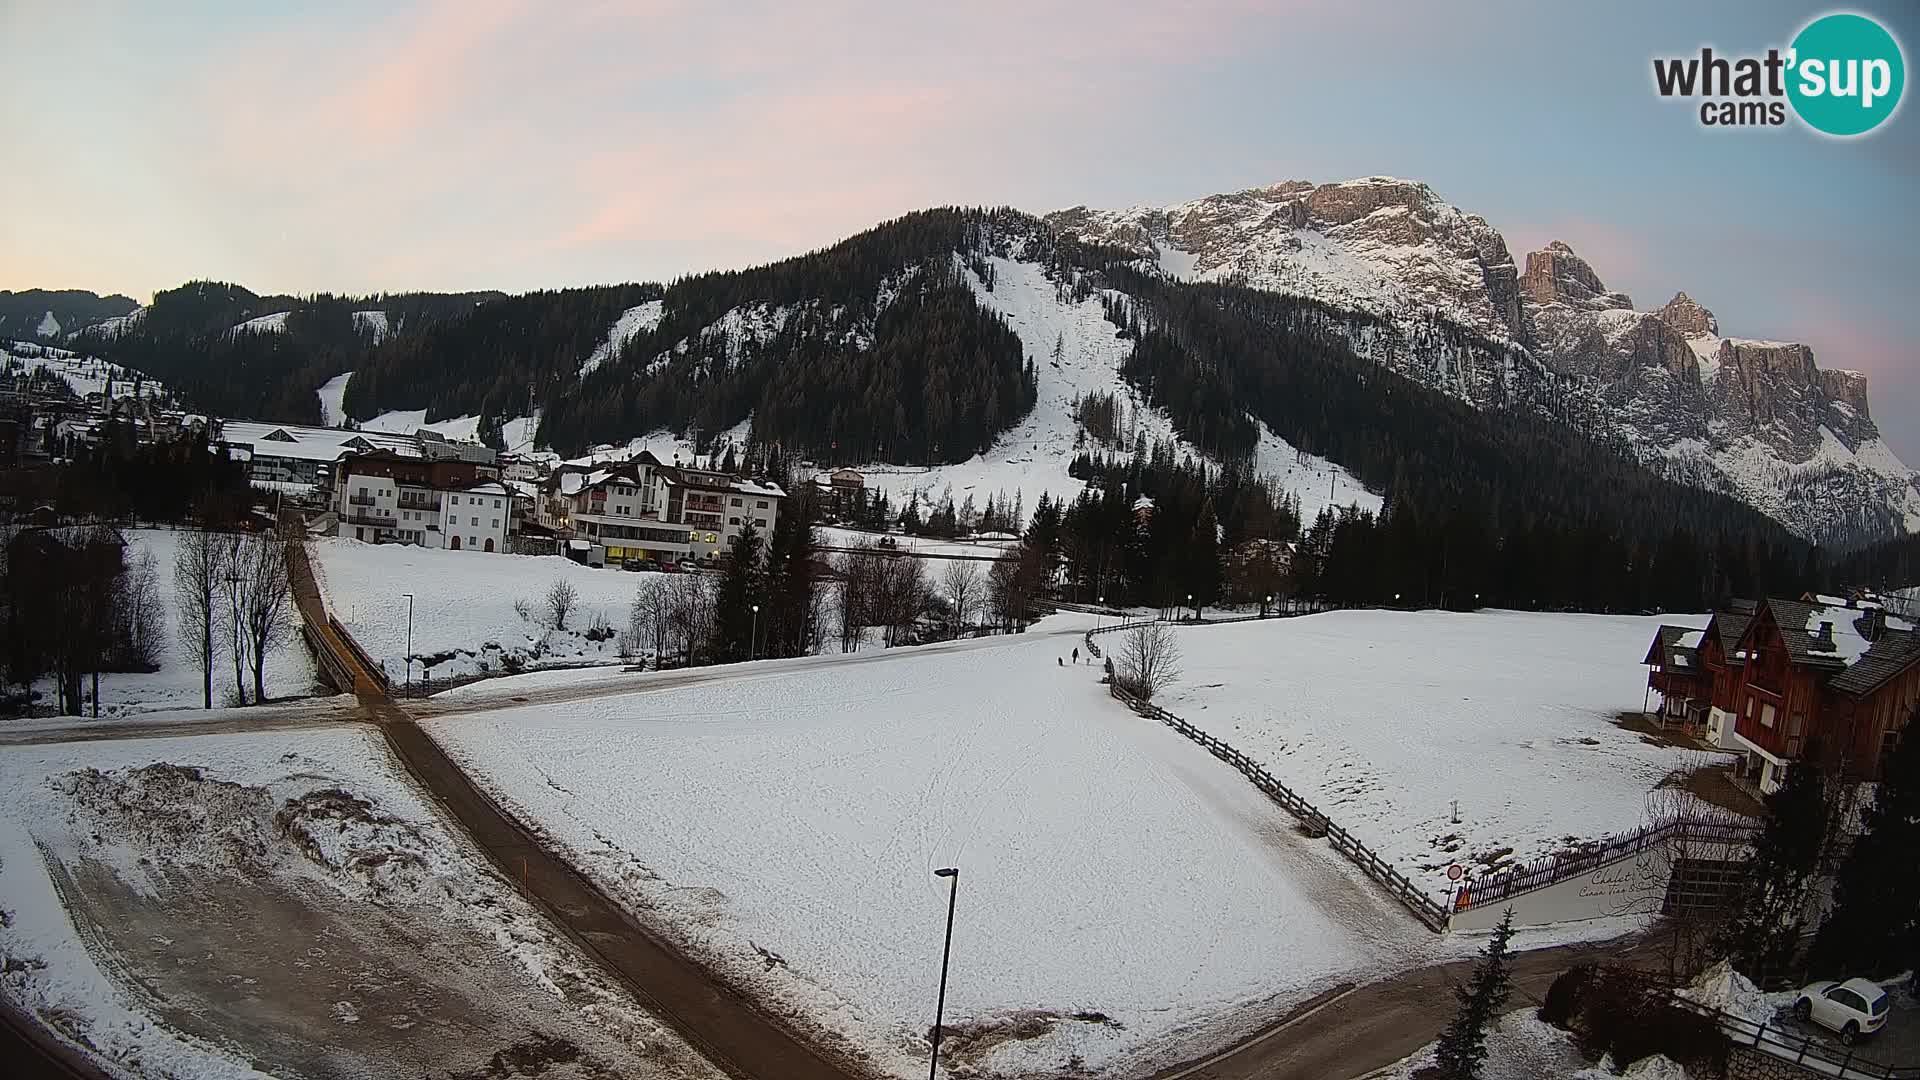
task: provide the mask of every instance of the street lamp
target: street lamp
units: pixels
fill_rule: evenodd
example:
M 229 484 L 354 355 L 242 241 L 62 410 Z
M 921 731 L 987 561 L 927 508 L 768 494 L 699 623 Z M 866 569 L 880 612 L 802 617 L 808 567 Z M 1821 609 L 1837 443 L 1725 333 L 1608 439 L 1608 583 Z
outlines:
M 945 994 L 951 947 L 951 942 L 959 871 L 957 867 L 946 867 L 934 870 L 935 876 L 948 878 L 950 882 L 949 906 L 935 1023 L 932 1035 L 932 1051 L 929 1070 L 929 1080 L 934 1080 L 937 1071 L 939 1046 L 941 1042 Z
M 1097 599 L 1101 609 L 1096 613 L 1097 623 L 1097 628 L 1104 628 L 1104 609 L 1106 601 L 1104 595 L 1100 595 Z
M 756 658 L 757 642 L 757 618 L 760 606 L 757 602 L 751 605 L 753 615 L 750 633 L 749 656 L 750 661 Z
M 409 692 L 411 688 L 411 665 L 412 651 L 411 642 L 413 627 L 413 612 L 414 594 L 409 592 L 401 594 L 407 601 L 407 631 L 405 664 L 406 662 L 406 685 Z
M 1273 596 L 1269 593 L 1264 598 L 1262 614 L 1264 618 L 1268 614 L 1268 610 L 1271 606 L 1273 602 Z
M 1189 592 L 1186 596 L 1186 603 L 1190 609 L 1193 605 L 1193 594 Z M 1194 617 L 1194 621 L 1198 622 L 1198 614 L 1196 610 Z

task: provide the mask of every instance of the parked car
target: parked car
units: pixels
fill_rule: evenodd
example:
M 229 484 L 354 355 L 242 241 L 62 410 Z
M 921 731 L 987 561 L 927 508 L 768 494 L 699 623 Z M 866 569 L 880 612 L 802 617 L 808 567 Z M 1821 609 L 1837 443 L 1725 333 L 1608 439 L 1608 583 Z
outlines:
M 1844 1043 L 1850 1045 L 1860 1037 L 1873 1034 L 1885 1025 L 1890 1009 L 1890 996 L 1877 985 L 1863 978 L 1854 978 L 1843 981 L 1822 981 L 1808 985 L 1800 991 L 1792 1010 L 1800 1020 L 1810 1020 L 1838 1033 Z

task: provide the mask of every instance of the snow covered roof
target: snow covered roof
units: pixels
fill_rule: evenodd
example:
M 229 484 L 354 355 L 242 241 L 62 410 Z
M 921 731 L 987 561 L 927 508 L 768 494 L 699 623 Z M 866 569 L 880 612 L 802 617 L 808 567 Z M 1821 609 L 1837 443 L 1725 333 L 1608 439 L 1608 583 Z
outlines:
M 419 440 L 411 436 L 296 425 L 273 424 L 240 420 L 222 420 L 220 440 L 232 446 L 247 446 L 257 457 L 275 457 L 302 460 L 335 461 L 345 454 L 381 448 L 406 457 L 422 457 Z

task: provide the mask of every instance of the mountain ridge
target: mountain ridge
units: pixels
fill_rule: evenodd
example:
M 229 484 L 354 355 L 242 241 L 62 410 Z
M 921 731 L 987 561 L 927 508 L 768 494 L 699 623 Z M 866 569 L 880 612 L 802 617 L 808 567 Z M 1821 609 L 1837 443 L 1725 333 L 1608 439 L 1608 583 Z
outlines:
M 1409 328 L 1438 317 L 1509 345 L 1566 380 L 1567 407 L 1593 434 L 1618 440 L 1654 469 L 1740 498 L 1792 524 L 1804 535 L 1829 542 L 1920 530 L 1920 477 L 1886 446 L 1871 418 L 1866 375 L 1846 369 L 1820 369 L 1806 344 L 1721 335 L 1717 318 L 1683 291 L 1656 311 L 1638 311 L 1628 295 L 1609 289 L 1592 265 L 1558 239 L 1517 263 L 1503 236 L 1482 216 L 1454 207 L 1423 182 L 1378 176 L 1323 184 L 1294 180 L 1165 206 L 1104 210 L 1076 207 L 1046 215 L 1056 228 L 1134 252 L 1144 267 L 1177 280 L 1227 281 L 1357 308 Z M 1426 365 L 1383 356 L 1382 363 L 1477 404 L 1487 404 L 1507 362 L 1490 349 L 1479 366 L 1442 378 Z

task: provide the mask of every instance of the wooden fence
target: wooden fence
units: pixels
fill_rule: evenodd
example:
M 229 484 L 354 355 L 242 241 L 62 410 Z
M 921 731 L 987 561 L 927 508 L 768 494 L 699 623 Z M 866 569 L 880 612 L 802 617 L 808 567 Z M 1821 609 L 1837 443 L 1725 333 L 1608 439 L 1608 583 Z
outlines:
M 1402 903 L 1428 928 L 1440 933 L 1448 929 L 1448 911 L 1359 840 L 1234 747 L 1178 717 L 1123 690 L 1116 684 L 1109 684 L 1110 694 L 1141 716 L 1162 722 L 1237 770 L 1299 821 L 1310 836 L 1327 838 L 1335 850 L 1352 861 Z

